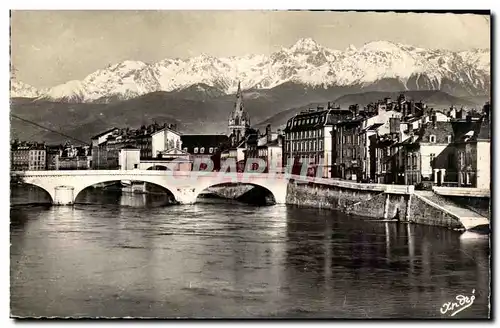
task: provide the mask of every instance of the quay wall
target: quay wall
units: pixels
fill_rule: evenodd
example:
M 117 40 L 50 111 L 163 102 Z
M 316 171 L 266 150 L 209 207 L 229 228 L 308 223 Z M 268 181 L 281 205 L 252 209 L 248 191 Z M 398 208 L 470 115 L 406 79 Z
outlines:
M 411 200 L 410 209 L 409 222 L 420 224 L 428 225 L 445 227 L 453 229 L 463 229 L 464 227 L 460 220 L 445 211 L 426 202 L 418 196 L 413 195 Z
M 455 229 L 464 229 L 463 225 L 459 219 L 442 209 L 422 200 L 413 193 L 413 189 L 409 189 L 406 193 L 401 191 L 401 186 L 393 188 L 387 187 L 384 191 L 382 185 L 375 185 L 357 184 L 351 183 L 345 186 L 338 185 L 323 185 L 312 183 L 291 182 L 288 186 L 286 203 L 291 205 L 339 210 L 348 214 L 379 220 L 395 220 L 426 225 L 439 226 Z

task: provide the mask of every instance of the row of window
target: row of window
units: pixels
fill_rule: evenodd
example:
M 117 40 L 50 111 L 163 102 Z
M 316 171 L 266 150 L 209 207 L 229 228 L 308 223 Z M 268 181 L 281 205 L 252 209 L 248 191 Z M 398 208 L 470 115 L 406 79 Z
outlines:
M 431 143 L 435 143 L 437 142 L 436 137 L 435 135 L 430 135 L 429 138 L 429 142 Z M 452 141 L 452 137 L 453 136 L 449 135 L 447 137 L 447 143 L 451 143 Z
M 360 145 L 360 139 L 359 135 L 355 134 L 357 135 L 343 135 L 342 137 L 342 144 L 355 144 Z M 341 141 L 340 134 L 338 137 L 338 143 L 340 143 Z
M 317 143 L 314 139 L 314 141 L 309 140 L 311 141 L 303 141 L 299 142 L 295 141 L 290 143 L 286 143 L 286 151 L 289 152 L 290 150 L 290 145 L 291 143 L 292 151 L 322 151 L 323 149 L 323 140 L 321 140 Z
M 193 151 L 195 154 L 200 153 L 202 154 L 205 153 L 205 147 L 200 147 L 202 148 L 195 147 Z M 210 147 L 209 150 L 209 154 L 211 154 L 218 148 L 216 147 Z M 186 146 L 183 150 L 186 152 L 188 152 L 188 148 Z
M 286 139 L 288 140 L 295 139 L 301 139 L 310 138 L 323 137 L 323 129 L 318 129 L 320 130 L 313 130 L 299 131 L 295 132 L 287 133 Z
M 307 118 L 303 118 L 294 120 L 293 125 L 294 126 L 298 126 L 306 124 L 310 124 L 323 123 L 325 118 L 325 116 L 315 116 L 317 117 Z
M 342 156 L 345 158 L 351 158 L 356 159 L 357 152 L 356 148 L 346 148 L 342 150 Z
M 411 169 L 415 170 L 418 169 L 418 154 L 409 154 L 407 158 L 407 169 Z M 431 165 L 432 165 L 435 154 L 431 154 Z
M 300 155 L 298 156 L 294 156 L 292 157 L 288 156 L 286 157 L 287 163 L 290 163 L 297 159 L 302 162 L 311 163 L 323 163 L 324 156 L 319 156 L 316 162 L 316 157 L 313 155 Z

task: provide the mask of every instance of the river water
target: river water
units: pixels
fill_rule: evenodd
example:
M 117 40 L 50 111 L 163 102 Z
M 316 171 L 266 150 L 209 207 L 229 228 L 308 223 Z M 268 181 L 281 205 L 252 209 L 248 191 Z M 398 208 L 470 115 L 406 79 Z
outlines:
M 83 191 L 74 207 L 55 207 L 31 204 L 49 202 L 48 196 L 36 188 L 12 187 L 11 195 L 11 315 L 16 316 L 108 317 L 189 317 L 260 318 L 264 317 L 315 318 L 487 318 L 489 314 L 489 242 L 487 238 L 463 238 L 460 232 L 434 227 L 370 221 L 332 211 L 279 205 L 259 207 L 225 201 L 208 200 L 189 206 L 165 206 L 169 200 L 163 195 L 135 195 L 91 189 Z M 460 295 L 476 297 L 473 304 L 454 316 L 440 313 L 443 303 L 453 301 Z

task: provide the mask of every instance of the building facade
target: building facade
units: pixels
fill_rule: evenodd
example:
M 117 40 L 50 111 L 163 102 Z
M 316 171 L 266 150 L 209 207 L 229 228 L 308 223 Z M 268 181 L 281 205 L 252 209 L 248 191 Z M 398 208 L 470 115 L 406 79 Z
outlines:
M 307 174 L 312 174 L 324 177 L 331 177 L 332 172 L 332 137 L 331 133 L 334 125 L 340 121 L 352 115 L 350 110 L 346 109 L 342 109 L 334 104 L 328 103 L 327 109 L 319 106 L 315 109 L 311 109 L 301 112 L 288 120 L 284 132 L 283 166 L 293 165 L 292 171 L 298 175 L 304 165 L 308 167 Z M 318 174 L 317 170 L 322 170 Z
M 156 123 L 146 126 L 142 126 L 138 129 L 131 129 L 127 128 L 123 129 L 115 128 L 106 131 L 92 138 L 92 167 L 95 169 L 120 169 L 120 150 L 124 148 L 134 148 L 139 149 L 141 160 L 150 160 L 154 158 L 161 158 L 167 152 L 182 148 L 181 134 L 176 129 L 176 125 L 160 125 Z
M 256 159 L 261 159 L 264 164 L 264 168 L 259 168 L 256 161 L 252 163 L 251 170 L 258 170 L 266 173 L 271 172 L 283 172 L 283 136 L 279 128 L 275 133 L 271 129 L 271 125 L 267 125 L 265 133 L 261 135 L 258 130 L 247 138 L 247 146 L 245 152 L 245 165 L 249 165 L 249 160 Z

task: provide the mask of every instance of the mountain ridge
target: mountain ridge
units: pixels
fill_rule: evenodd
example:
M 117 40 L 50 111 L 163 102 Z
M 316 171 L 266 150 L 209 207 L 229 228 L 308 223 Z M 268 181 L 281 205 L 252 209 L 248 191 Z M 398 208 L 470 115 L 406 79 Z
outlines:
M 290 47 L 284 47 L 269 55 L 252 54 L 243 56 L 216 57 L 205 54 L 185 59 L 173 59 L 167 58 L 155 63 L 127 60 L 93 72 L 82 80 L 69 81 L 45 90 L 37 90 L 36 99 L 66 102 L 110 102 L 130 99 L 153 92 L 162 91 L 171 92 L 178 91 L 197 85 L 207 85 L 213 97 L 235 93 L 239 80 L 244 90 L 268 90 L 286 83 L 293 83 L 315 88 L 350 87 L 357 86 L 363 90 L 388 81 L 405 90 L 441 90 L 456 96 L 476 96 L 490 93 L 490 49 L 476 49 L 456 52 L 442 49 L 425 49 L 403 44 L 386 41 L 377 41 L 369 42 L 359 48 L 351 46 L 344 50 L 329 49 L 320 45 L 310 38 L 299 40 Z M 35 94 L 32 89 L 25 88 L 29 97 Z M 18 90 L 13 93 L 18 96 L 25 96 Z

